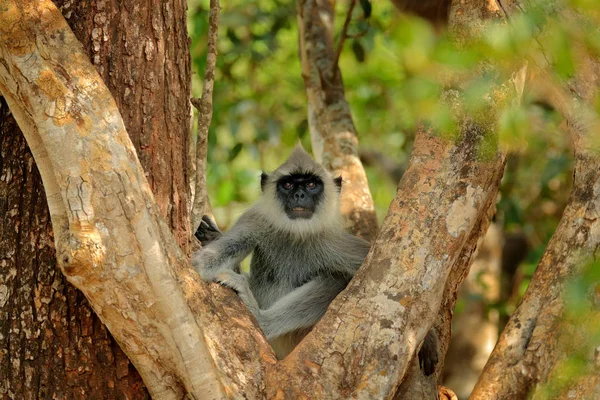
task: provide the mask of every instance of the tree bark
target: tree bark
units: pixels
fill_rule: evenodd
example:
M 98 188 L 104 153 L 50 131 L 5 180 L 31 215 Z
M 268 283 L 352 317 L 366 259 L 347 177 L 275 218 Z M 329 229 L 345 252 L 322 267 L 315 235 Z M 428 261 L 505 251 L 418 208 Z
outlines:
M 458 294 L 459 287 L 467 275 L 478 245 L 488 229 L 492 217 L 495 212 L 495 197 L 484 210 L 485 215 L 481 216 L 462 249 L 453 266 L 446 282 L 439 314 L 434 327 L 438 341 L 439 362 L 434 375 L 427 377 L 419 371 L 418 364 L 415 359 L 410 372 L 397 393 L 396 399 L 430 398 L 436 395 L 437 383 L 443 369 L 444 359 L 450 344 L 453 312 Z M 519 103 L 523 92 L 527 68 L 523 67 L 502 85 L 491 85 L 481 100 L 485 106 L 487 118 L 485 121 L 477 120 L 465 110 L 461 90 L 463 86 L 468 84 L 469 80 L 483 74 L 499 76 L 495 66 L 490 64 L 488 60 L 482 60 L 473 74 L 461 79 L 450 77 L 452 81 L 441 96 L 450 104 L 462 136 L 477 135 L 485 131 L 484 140 L 496 150 L 496 115 L 502 101 L 504 104 Z M 504 21 L 505 17 L 496 3 L 475 1 L 454 1 L 450 9 L 449 27 L 452 31 L 455 46 L 458 52 L 463 44 L 474 38 L 483 36 L 491 25 Z M 490 175 L 502 176 L 504 167 L 504 155 L 500 154 L 496 165 Z M 456 143 L 457 149 L 464 144 Z
M 208 134 L 213 112 L 213 94 L 216 64 L 217 58 L 217 46 L 220 4 L 218 0 L 210 0 L 210 6 L 206 68 L 204 76 L 202 95 L 200 99 L 191 99 L 192 103 L 197 110 L 198 116 L 197 138 L 195 147 L 195 171 L 193 183 L 194 189 L 194 199 L 191 212 L 191 222 L 192 232 L 196 232 L 201 222 L 203 215 L 211 213 L 206 185 L 208 138 Z
M 558 344 L 559 339 L 566 339 L 560 335 L 565 303 L 564 295 L 569 278 L 578 274 L 585 262 L 585 257 L 592 255 L 597 258 L 600 241 L 600 158 L 596 155 L 579 148 L 576 152 L 575 170 L 572 194 L 559 225 L 551 240 L 523 299 L 511 317 L 482 374 L 472 394 L 472 399 L 506 399 L 523 398 L 538 384 L 546 381 L 551 371 L 559 360 L 568 356 Z M 593 359 L 594 350 L 593 346 L 589 350 L 589 358 Z M 595 373 L 588 379 L 599 379 Z
M 185 252 L 189 253 L 191 198 L 189 165 L 196 161 L 189 159 L 189 145 L 191 114 L 190 98 L 191 94 L 191 65 L 186 21 L 187 5 L 185 0 L 171 0 L 159 3 L 149 0 L 91 2 L 56 0 L 57 4 L 116 101 L 126 128 L 140 160 L 162 216 L 171 227 L 178 244 Z
M 22 135 L 4 102 L 0 109 L 1 137 L 0 177 L 0 202 L 3 227 L 0 236 L 0 252 L 5 256 L 0 267 L 0 344 L 1 351 L 0 374 L 0 397 L 19 398 L 144 398 L 149 397 L 140 376 L 92 310 L 82 293 L 69 284 L 57 268 L 53 237 L 44 190 L 35 164 Z M 56 1 L 119 104 L 120 109 L 146 172 L 153 185 L 153 191 L 182 246 L 186 246 L 189 239 L 189 191 L 184 186 L 186 182 L 185 153 L 186 126 L 180 123 L 188 112 L 189 76 L 189 60 L 185 19 L 185 4 L 181 2 L 165 3 L 163 8 L 156 10 L 152 2 L 109 2 L 101 3 Z M 150 15 L 156 23 L 151 26 L 145 22 Z
M 72 398 L 84 400 L 92 398 L 117 398 L 144 399 L 149 397 L 138 373 L 95 314 L 81 292 L 68 283 L 56 266 L 56 254 L 46 198 L 40 176 L 24 138 L 4 101 L 0 97 L 0 255 L 0 354 L 0 399 Z
M 500 279 L 503 238 L 502 229 L 498 224 L 492 223 L 482 239 L 482 243 L 478 246 L 476 257 L 471 266 L 467 276 L 460 288 L 457 298 L 465 304 L 460 313 L 453 316 L 452 325 L 452 337 L 444 363 L 444 369 L 442 373 L 443 384 L 453 390 L 461 400 L 468 398 L 498 338 L 498 332 L 499 316 L 497 310 L 490 310 L 490 305 L 498 303 L 500 291 Z

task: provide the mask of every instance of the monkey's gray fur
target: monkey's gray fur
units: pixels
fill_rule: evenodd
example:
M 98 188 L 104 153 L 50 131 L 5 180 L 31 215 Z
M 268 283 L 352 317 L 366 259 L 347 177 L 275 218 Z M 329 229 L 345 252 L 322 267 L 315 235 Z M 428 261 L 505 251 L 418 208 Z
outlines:
M 192 257 L 192 264 L 204 280 L 218 282 L 235 290 L 256 318 L 265 335 L 275 349 L 278 358 L 282 358 L 289 353 L 324 314 L 331 301 L 343 290 L 365 258 L 370 248 L 369 243 L 344 231 L 338 204 L 341 178 L 334 179 L 328 171 L 312 159 L 302 148 L 298 147 L 284 164 L 270 175 L 263 174 L 261 184 L 263 194 L 259 201 L 242 215 L 235 225 L 222 235 L 214 223 L 205 216 L 196 234 L 204 247 Z M 239 263 L 252 252 L 249 277 L 239 273 Z M 437 351 L 433 364 L 437 363 Z
M 302 338 L 302 334 L 295 331 L 308 331 L 323 315 L 330 303 L 347 284 L 368 253 L 370 247 L 369 243 L 344 231 L 338 205 L 339 189 L 330 173 L 312 159 L 302 148 L 298 147 L 285 163 L 263 181 L 263 195 L 255 205 L 243 214 L 235 225 L 221 237 L 211 242 L 193 256 L 192 263 L 204 280 L 219 282 L 235 290 L 257 319 L 267 339 L 275 345 L 277 354 L 281 358 L 298 343 L 285 335 Z M 278 181 L 284 176 L 295 175 L 313 175 L 323 183 L 323 190 L 311 218 L 290 219 L 276 194 Z M 239 263 L 252 252 L 249 278 L 237 272 Z

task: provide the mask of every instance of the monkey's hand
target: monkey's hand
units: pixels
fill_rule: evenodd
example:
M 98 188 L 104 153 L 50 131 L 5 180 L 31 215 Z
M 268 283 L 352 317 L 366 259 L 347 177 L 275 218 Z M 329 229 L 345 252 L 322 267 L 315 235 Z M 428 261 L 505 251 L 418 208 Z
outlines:
M 423 371 L 426 376 L 430 376 L 435 371 L 435 367 L 438 362 L 437 337 L 433 329 L 428 332 L 425 338 L 422 346 L 418 354 L 420 367 Z
M 260 309 L 251 291 L 247 277 L 243 275 L 230 270 L 225 270 L 215 275 L 214 281 L 219 283 L 224 286 L 228 287 L 235 291 L 247 307 L 257 319 L 260 319 Z
M 203 247 L 216 240 L 220 238 L 223 234 L 219 229 L 214 221 L 208 216 L 204 215 L 202 219 L 201 223 L 194 235 L 201 243 Z

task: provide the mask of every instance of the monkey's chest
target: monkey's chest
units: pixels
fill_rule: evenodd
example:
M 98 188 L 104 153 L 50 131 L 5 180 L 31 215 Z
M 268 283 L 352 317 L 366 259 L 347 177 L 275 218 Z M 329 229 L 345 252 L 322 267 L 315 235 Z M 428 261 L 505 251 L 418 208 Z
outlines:
M 250 286 L 261 308 L 267 307 L 282 296 L 299 287 L 320 275 L 325 274 L 328 269 L 328 263 L 331 262 L 319 246 L 311 245 L 302 245 L 292 242 L 277 244 L 268 248 L 258 247 L 253 251 L 250 268 Z

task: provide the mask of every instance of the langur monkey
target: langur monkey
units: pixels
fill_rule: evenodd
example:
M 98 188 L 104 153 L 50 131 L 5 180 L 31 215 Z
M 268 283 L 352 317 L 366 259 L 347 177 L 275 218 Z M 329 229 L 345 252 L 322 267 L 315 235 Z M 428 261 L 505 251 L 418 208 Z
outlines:
M 230 230 L 222 234 L 212 220 L 205 216 L 196 234 L 204 247 L 192 256 L 192 264 L 204 280 L 218 282 L 235 290 L 254 316 L 280 359 L 287 355 L 322 317 L 331 301 L 344 289 L 368 253 L 370 246 L 368 242 L 346 232 L 343 228 L 338 204 L 342 181 L 341 177 L 335 178 L 323 167 L 317 163 L 299 145 L 286 162 L 269 175 L 263 173 L 261 177 L 262 197 L 244 213 Z M 437 361 L 437 350 L 434 341 L 425 339 L 424 345 L 433 349 L 421 349 L 419 354 L 425 374 L 431 374 Z M 239 264 L 252 252 L 249 277 L 240 273 Z

